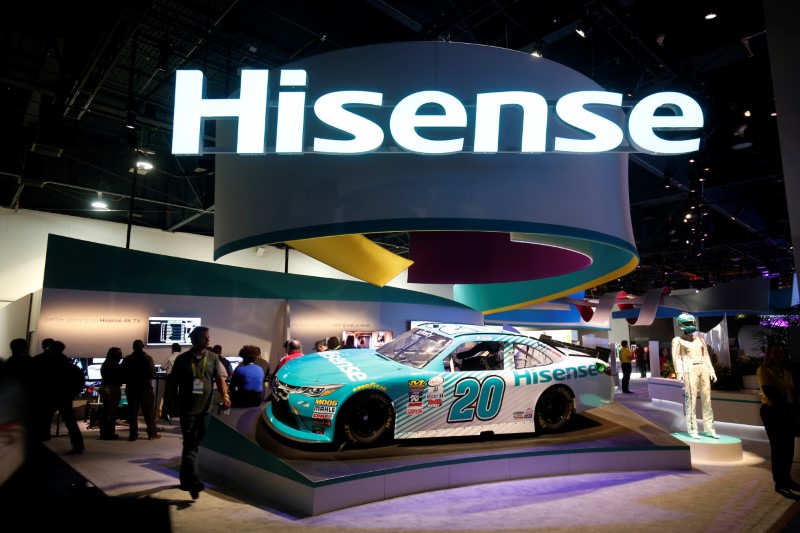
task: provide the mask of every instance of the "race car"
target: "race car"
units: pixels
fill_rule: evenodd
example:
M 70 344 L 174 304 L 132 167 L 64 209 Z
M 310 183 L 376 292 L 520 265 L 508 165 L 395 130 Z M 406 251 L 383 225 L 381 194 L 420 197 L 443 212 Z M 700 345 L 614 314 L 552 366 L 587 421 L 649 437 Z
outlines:
M 485 326 L 462 324 L 427 323 L 418 326 L 376 349 L 344 349 L 308 354 L 290 361 L 281 367 L 273 382 L 272 399 L 261 413 L 266 424 L 280 435 L 293 440 L 311 443 L 349 443 L 368 446 L 395 439 L 480 435 L 489 432 L 496 434 L 552 432 L 564 429 L 576 413 L 611 403 L 614 397 L 614 384 L 609 365 L 602 360 L 571 349 L 553 346 L 533 337 Z

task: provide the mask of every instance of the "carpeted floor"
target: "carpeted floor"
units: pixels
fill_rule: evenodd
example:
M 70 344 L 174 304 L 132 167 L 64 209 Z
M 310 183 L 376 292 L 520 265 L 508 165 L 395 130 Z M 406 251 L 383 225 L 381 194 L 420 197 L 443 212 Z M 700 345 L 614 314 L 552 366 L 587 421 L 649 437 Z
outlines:
M 651 471 L 600 473 L 509 481 L 423 493 L 363 505 L 311 517 L 297 516 L 277 505 L 263 505 L 263 498 L 248 493 L 247 484 L 211 483 L 196 502 L 177 488 L 177 470 L 180 458 L 180 432 L 176 426 L 162 426 L 162 440 L 127 442 L 122 426 L 118 430 L 122 437 L 119 441 L 98 441 L 97 430 L 85 430 L 86 450 L 83 455 L 63 457 L 68 465 L 108 495 L 125 498 L 158 498 L 169 502 L 173 531 L 191 533 L 215 533 L 230 528 L 239 533 L 274 531 L 377 531 L 381 532 L 462 531 L 550 531 L 615 532 L 627 529 L 638 532 L 759 532 L 778 533 L 800 531 L 800 504 L 776 494 L 771 479 L 768 444 L 763 430 L 718 423 L 717 432 L 742 438 L 745 458 L 737 463 L 694 463 L 691 471 Z M 645 379 L 632 379 L 633 395 L 617 395 L 618 402 L 669 432 L 685 431 L 683 415 L 670 404 L 650 402 Z M 70 448 L 67 437 L 51 438 L 47 446 L 59 455 Z

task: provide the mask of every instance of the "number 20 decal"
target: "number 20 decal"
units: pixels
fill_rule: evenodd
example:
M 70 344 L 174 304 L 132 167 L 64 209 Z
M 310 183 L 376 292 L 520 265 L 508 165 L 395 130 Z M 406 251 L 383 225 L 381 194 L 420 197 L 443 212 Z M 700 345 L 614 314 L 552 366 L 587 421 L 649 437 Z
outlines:
M 502 402 L 505 385 L 504 380 L 497 376 L 489 376 L 480 384 L 476 378 L 466 378 L 460 381 L 455 385 L 454 394 L 456 398 L 451 407 L 447 422 L 465 422 L 472 421 L 476 416 L 480 420 L 489 420 L 495 418 L 499 412 Z

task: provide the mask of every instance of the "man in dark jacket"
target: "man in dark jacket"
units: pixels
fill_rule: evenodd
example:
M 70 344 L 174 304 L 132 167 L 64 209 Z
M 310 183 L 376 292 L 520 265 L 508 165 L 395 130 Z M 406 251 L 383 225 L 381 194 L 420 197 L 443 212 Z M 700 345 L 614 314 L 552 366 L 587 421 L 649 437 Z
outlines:
M 32 428 L 38 440 L 45 441 L 50 439 L 50 429 L 53 416 L 58 411 L 68 431 L 72 449 L 66 454 L 81 454 L 84 449 L 84 440 L 77 422 L 77 418 L 73 406 L 73 399 L 80 394 L 85 384 L 85 378 L 81 369 L 71 362 L 64 353 L 66 345 L 59 341 L 53 341 L 43 353 L 35 357 L 33 367 L 36 381 L 42 392 L 36 394 L 37 399 L 32 408 L 35 414 Z
M 222 376 L 220 361 L 215 353 L 209 349 L 210 339 L 209 328 L 202 326 L 197 326 L 190 333 L 192 348 L 178 356 L 168 377 L 165 401 L 176 398 L 178 407 L 183 440 L 182 457 L 179 476 L 181 489 L 189 492 L 194 500 L 198 498 L 200 493 L 205 487 L 199 476 L 198 453 L 200 444 L 206 433 L 213 404 L 213 383 L 216 382 L 223 407 L 227 409 L 231 404 L 226 383 Z
M 134 441 L 138 439 L 138 416 L 141 409 L 147 428 L 148 440 L 159 439 L 155 416 L 155 397 L 152 382 L 156 377 L 156 371 L 154 362 L 151 356 L 144 351 L 144 342 L 136 339 L 133 343 L 133 352 L 122 360 L 122 369 L 123 379 L 126 385 L 126 394 L 129 412 L 129 441 Z

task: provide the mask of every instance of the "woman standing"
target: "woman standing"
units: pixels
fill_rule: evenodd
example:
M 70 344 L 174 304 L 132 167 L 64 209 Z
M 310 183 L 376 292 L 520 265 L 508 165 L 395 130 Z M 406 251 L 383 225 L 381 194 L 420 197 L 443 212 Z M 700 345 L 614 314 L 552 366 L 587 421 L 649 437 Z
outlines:
M 108 350 L 106 358 L 101 367 L 101 373 L 102 383 L 100 389 L 100 394 L 103 404 L 100 425 L 100 440 L 115 440 L 120 437 L 116 432 L 116 420 L 118 408 L 121 398 L 121 387 L 123 382 L 121 365 L 120 365 L 123 355 L 121 348 L 117 347 L 113 347 Z
M 770 446 L 772 474 L 776 492 L 788 498 L 798 499 L 800 493 L 791 492 L 800 490 L 800 485 L 791 478 L 791 470 L 794 453 L 794 429 L 795 425 L 794 390 L 792 375 L 785 363 L 784 347 L 776 343 L 768 343 L 766 350 L 764 361 L 757 371 L 757 377 L 762 396 L 762 405 L 760 409 L 760 415 L 767 433 Z

